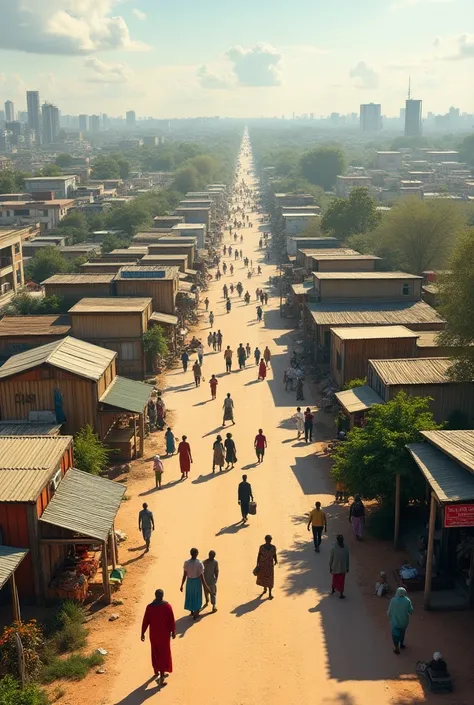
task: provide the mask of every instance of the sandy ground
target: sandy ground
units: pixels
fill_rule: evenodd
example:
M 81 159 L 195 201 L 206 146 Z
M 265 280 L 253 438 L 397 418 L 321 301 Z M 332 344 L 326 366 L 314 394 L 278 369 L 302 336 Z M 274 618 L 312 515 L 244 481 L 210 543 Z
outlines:
M 282 377 L 295 336 L 289 321 L 279 318 L 278 298 L 270 297 L 262 325 L 256 322 L 255 288 L 265 286 L 276 267 L 263 264 L 255 215 L 253 229 L 244 229 L 244 254 L 263 266 L 263 274 L 248 281 L 243 265 L 239 262 L 233 275 L 211 285 L 209 298 L 225 343 L 235 351 L 239 343 L 271 348 L 272 361 L 266 381 L 258 382 L 254 364 L 226 376 L 223 356 L 207 348 L 203 368 L 206 380 L 196 390 L 191 371 L 174 370 L 167 375 L 165 401 L 172 414 L 174 435 L 187 434 L 194 458 L 189 480 L 181 482 L 177 456 L 165 460 L 164 488 L 156 492 L 150 459 L 163 442 L 162 433 L 154 434 L 143 462 L 135 463 L 117 525 L 130 535 L 120 550 L 121 561 L 129 570 L 119 596 L 125 604 L 96 612 L 90 646 L 104 645 L 109 651 L 105 675 L 92 675 L 84 682 L 67 688 L 63 703 L 82 701 L 112 705 L 140 705 L 146 701 L 201 705 L 294 705 L 314 697 L 320 705 L 380 705 L 428 702 L 413 672 L 415 662 L 440 646 L 432 643 L 440 615 L 422 614 L 420 605 L 413 620 L 416 643 L 397 659 L 392 652 L 385 615 L 387 603 L 371 596 L 375 573 L 397 558 L 385 544 L 377 543 L 375 558 L 369 542 L 355 545 L 348 531 L 347 509 L 334 506 L 329 459 L 322 454 L 323 439 L 333 435 L 332 418 L 316 410 L 316 442 L 309 445 L 296 440 L 295 428 L 289 420 L 296 408 L 295 394 L 283 390 Z M 149 644 L 140 642 L 140 626 L 143 612 L 158 587 L 163 588 L 177 619 L 177 639 L 172 643 L 174 672 L 161 692 L 152 679 Z M 179 592 L 183 563 L 193 545 L 199 548 L 202 560 L 214 548 L 220 565 L 217 614 L 207 612 L 194 624 L 184 609 L 184 596 Z M 222 401 L 228 391 L 234 398 L 236 425 L 231 428 L 240 460 L 233 471 L 212 475 L 212 444 L 217 433 L 222 433 Z M 342 530 L 347 534 L 352 562 L 346 585 L 346 601 L 329 596 L 328 554 L 336 533 Z M 266 533 L 271 533 L 278 552 L 274 601 L 264 600 L 252 574 L 257 551 Z M 327 510 L 329 527 L 319 555 L 314 553 L 304 517 L 318 498 Z M 242 526 L 236 489 L 244 470 L 248 475 L 258 504 L 258 514 Z M 149 554 L 144 554 L 136 517 L 143 501 L 147 501 L 154 514 L 156 525 Z M 221 285 L 240 280 L 253 296 L 249 307 L 234 294 L 231 315 L 225 312 Z M 264 463 L 257 467 L 252 440 L 261 426 L 269 441 Z M 212 372 L 219 378 L 218 399 L 211 402 L 208 380 Z M 450 704 L 463 705 L 470 702 L 467 691 L 447 700 Z M 306 390 L 307 403 L 317 408 L 315 390 Z M 108 617 L 114 610 L 121 618 L 109 624 Z M 202 327 L 203 341 L 210 330 L 206 320 Z

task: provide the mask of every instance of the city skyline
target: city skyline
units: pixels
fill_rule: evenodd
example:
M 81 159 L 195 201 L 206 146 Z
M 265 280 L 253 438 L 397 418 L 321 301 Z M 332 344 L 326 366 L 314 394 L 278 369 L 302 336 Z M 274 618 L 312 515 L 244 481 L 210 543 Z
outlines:
M 464 112 L 474 113 L 474 95 L 470 89 L 474 46 L 474 35 L 464 34 L 464 19 L 471 9 L 470 0 L 364 0 L 363 7 L 348 0 L 329 6 L 317 0 L 297 0 L 289 6 L 281 0 L 261 0 L 257 8 L 248 0 L 224 10 L 218 0 L 205 0 L 198 6 L 190 0 L 166 8 L 149 0 L 131 0 L 125 3 L 114 0 L 83 0 L 78 6 L 71 0 L 45 0 L 40 6 L 32 0 L 12 0 L 3 12 L 0 40 L 2 67 L 0 90 L 3 102 L 9 99 L 22 109 L 26 90 L 38 90 L 45 101 L 59 106 L 63 114 L 122 114 L 131 109 L 139 116 L 162 118 L 220 115 L 224 117 L 251 117 L 313 112 L 317 116 L 334 112 L 351 113 L 362 103 L 381 102 L 385 116 L 397 116 L 406 98 L 407 75 L 411 73 L 413 98 L 421 98 L 426 112 L 443 113 L 462 102 Z

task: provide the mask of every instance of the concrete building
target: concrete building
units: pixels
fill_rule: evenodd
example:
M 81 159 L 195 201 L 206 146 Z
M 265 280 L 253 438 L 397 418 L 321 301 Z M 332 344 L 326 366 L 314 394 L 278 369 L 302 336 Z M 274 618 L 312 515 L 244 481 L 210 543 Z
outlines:
M 131 110 L 126 112 L 126 126 L 129 128 L 134 128 L 136 125 L 136 115 L 135 111 Z
M 45 103 L 42 107 L 42 138 L 43 144 L 47 144 L 56 143 L 59 138 L 60 127 L 59 118 L 59 111 L 57 107 L 52 104 Z
M 12 291 L 16 292 L 24 283 L 22 240 L 29 230 L 24 228 L 13 229 L 9 228 L 0 228 L 0 297 Z
M 27 100 L 28 122 L 29 129 L 35 133 L 36 144 L 41 144 L 41 129 L 40 106 L 40 97 L 38 91 L 27 91 Z
M 41 230 L 51 230 L 56 228 L 61 220 L 74 206 L 74 200 L 68 199 L 57 199 L 49 201 L 22 201 L 0 202 L 0 225 L 24 225 L 30 223 L 40 223 Z
M 380 131 L 382 127 L 381 108 L 381 104 L 369 103 L 369 104 L 360 104 L 360 127 L 363 132 L 376 132 Z
M 89 127 L 89 120 L 88 115 L 82 114 L 81 113 L 78 117 L 79 127 L 79 131 L 82 132 L 87 132 Z
M 360 187 L 370 188 L 372 184 L 372 180 L 371 177 L 365 176 L 346 176 L 338 175 L 337 178 L 335 190 L 337 197 L 347 198 L 352 190 L 353 188 Z
M 89 120 L 90 130 L 92 132 L 99 132 L 100 130 L 100 116 L 98 115 L 91 115 Z
M 406 100 L 405 117 L 405 136 L 410 137 L 416 137 L 421 135 L 422 131 L 422 100 L 408 99 Z
M 288 237 L 298 236 L 316 219 L 322 217 L 316 213 L 289 213 L 285 211 L 281 214 L 285 225 L 285 232 Z
M 378 169 L 389 172 L 394 171 L 400 171 L 402 164 L 402 153 L 398 151 L 378 151 L 376 155 L 376 169 Z
M 5 111 L 5 122 L 7 123 L 15 121 L 15 113 L 14 104 L 11 100 L 7 100 L 4 105 Z
M 25 179 L 25 192 L 29 193 L 33 195 L 38 193 L 53 192 L 54 199 L 66 199 L 71 197 L 76 188 L 76 175 L 63 175 L 65 176 L 43 177 L 29 177 Z

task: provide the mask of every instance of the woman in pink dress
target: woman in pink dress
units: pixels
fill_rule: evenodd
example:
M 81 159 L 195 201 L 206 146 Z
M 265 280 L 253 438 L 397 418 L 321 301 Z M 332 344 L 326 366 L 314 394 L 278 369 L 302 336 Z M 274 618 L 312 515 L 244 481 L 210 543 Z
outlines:
M 187 441 L 187 436 L 183 435 L 181 441 L 178 446 L 178 452 L 179 458 L 180 468 L 182 475 L 182 479 L 187 479 L 190 470 L 190 466 L 193 461 L 191 453 L 191 449 L 189 444 Z

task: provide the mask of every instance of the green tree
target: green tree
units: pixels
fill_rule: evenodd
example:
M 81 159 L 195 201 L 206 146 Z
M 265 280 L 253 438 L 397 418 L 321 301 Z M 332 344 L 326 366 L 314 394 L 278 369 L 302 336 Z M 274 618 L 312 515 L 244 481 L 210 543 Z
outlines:
M 114 229 L 123 230 L 127 235 L 132 236 L 136 234 L 140 229 L 145 230 L 153 225 L 152 216 L 149 209 L 137 198 L 123 205 L 114 207 L 108 215 L 106 221 L 108 229 Z
M 447 321 L 446 330 L 441 333 L 440 338 L 441 344 L 457 347 L 461 352 L 456 354 L 456 359 L 451 370 L 454 378 L 471 382 L 474 378 L 474 318 L 472 314 L 474 307 L 474 229 L 471 228 L 462 235 L 454 251 L 450 264 L 450 271 L 440 277 L 440 311 Z
M 61 169 L 55 164 L 49 164 L 47 165 L 41 169 L 41 176 L 49 176 L 53 177 L 56 176 L 60 176 L 62 173 Z
M 341 239 L 345 239 L 349 236 L 356 234 L 365 233 L 374 229 L 380 221 L 380 213 L 378 212 L 375 199 L 371 197 L 367 189 L 362 187 L 352 189 L 347 199 L 341 198 L 334 199 L 328 207 L 322 219 L 321 226 L 321 230 L 326 233 L 330 232 Z
M 66 153 L 61 153 L 56 157 L 55 162 L 56 165 L 63 168 L 72 166 L 74 162 L 74 158 L 70 155 Z
M 109 233 L 104 236 L 101 248 L 102 256 L 109 253 L 116 249 L 127 247 L 129 244 L 129 239 L 119 237 L 115 235 Z
M 155 369 L 159 357 L 164 357 L 168 351 L 168 347 L 165 336 L 161 327 L 155 324 L 153 327 L 143 333 L 143 340 L 144 350 L 150 362 L 153 369 Z
M 39 250 L 28 264 L 27 270 L 27 274 L 30 279 L 38 284 L 56 273 L 66 272 L 68 268 L 66 260 L 56 247 L 48 246 Z
M 92 179 L 116 179 L 120 178 L 120 167 L 116 159 L 110 156 L 98 156 L 95 161 L 92 168 Z
M 474 167 L 474 133 L 465 137 L 459 146 L 459 150 L 461 159 L 472 167 Z
M 173 188 L 178 191 L 184 194 L 190 191 L 197 191 L 200 187 L 200 179 L 199 174 L 195 167 L 191 166 L 185 166 L 178 170 L 175 175 L 173 183 Z
M 358 493 L 367 499 L 377 499 L 389 504 L 394 504 L 395 486 L 395 476 L 401 474 L 402 503 L 406 504 L 409 500 L 422 497 L 424 485 L 422 475 L 417 469 L 406 448 L 407 444 L 421 441 L 420 431 L 439 428 L 433 419 L 429 404 L 430 398 L 410 397 L 404 392 L 400 392 L 395 398 L 385 404 L 373 406 L 367 413 L 367 422 L 364 428 L 355 427 L 348 434 L 347 440 L 337 448 L 332 473 L 335 479 L 343 482 L 350 493 Z
M 303 177 L 311 183 L 319 186 L 325 190 L 331 189 L 336 184 L 336 177 L 344 172 L 345 166 L 345 162 L 344 155 L 341 149 L 336 147 L 319 147 L 303 154 L 300 160 L 300 169 Z
M 466 214 L 458 204 L 445 200 L 422 201 L 412 198 L 400 202 L 384 215 L 374 234 L 376 245 L 376 254 L 386 258 L 389 264 L 395 269 L 400 269 L 415 274 L 420 274 L 426 270 L 446 269 L 453 247 L 466 226 Z
M 0 171 L 0 193 L 3 194 L 14 193 L 16 189 L 14 172 L 10 171 Z
M 43 297 L 35 296 L 26 292 L 21 292 L 13 297 L 10 302 L 5 311 L 6 315 L 33 315 L 59 313 L 61 310 L 61 300 L 56 296 Z
M 74 437 L 74 443 L 73 447 L 74 459 L 74 466 L 78 469 L 94 475 L 98 475 L 107 468 L 110 452 L 107 448 L 101 441 L 90 425 L 85 425 Z

